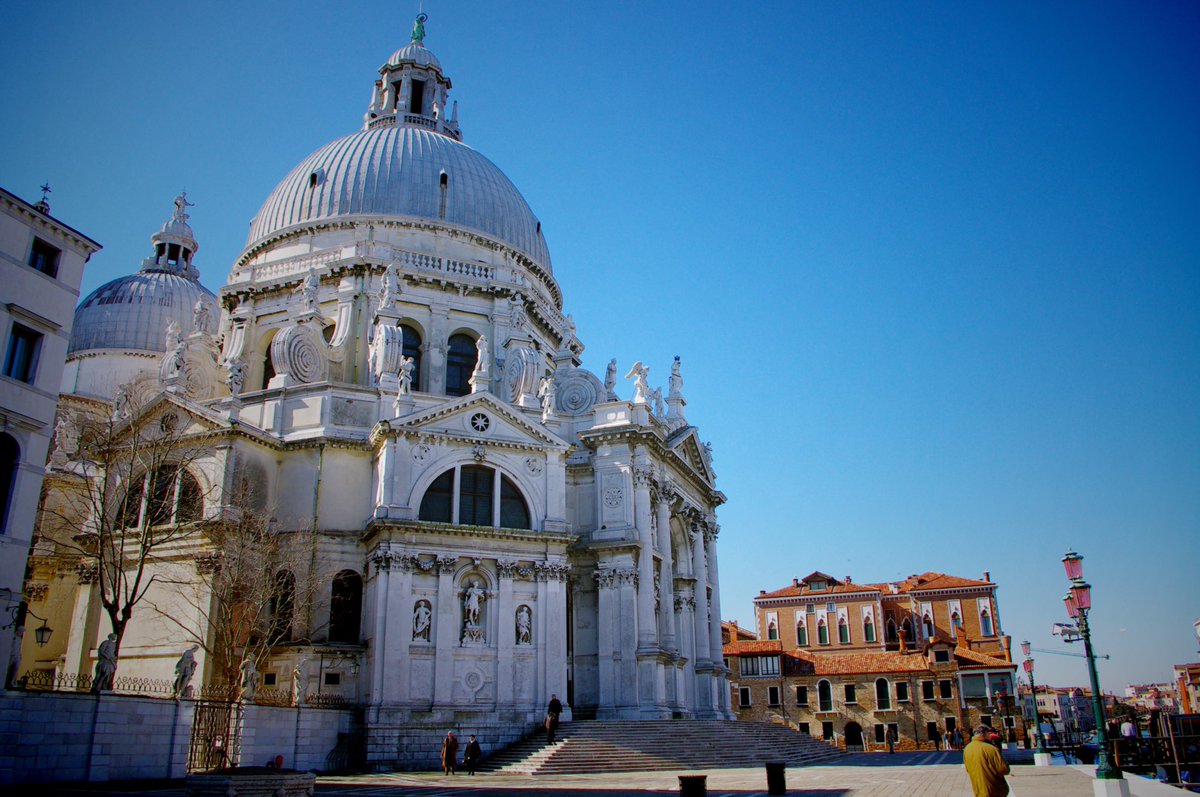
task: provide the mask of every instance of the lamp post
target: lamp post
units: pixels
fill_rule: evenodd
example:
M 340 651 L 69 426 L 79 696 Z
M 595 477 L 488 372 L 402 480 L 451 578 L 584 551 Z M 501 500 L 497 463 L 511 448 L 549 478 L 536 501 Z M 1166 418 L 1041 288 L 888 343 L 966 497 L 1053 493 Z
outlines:
M 1082 577 L 1082 556 L 1072 550 L 1067 552 L 1062 561 L 1071 585 L 1063 600 L 1068 614 L 1077 624 L 1084 646 L 1092 692 L 1092 704 L 1097 736 L 1098 752 L 1096 774 L 1097 780 L 1123 780 L 1123 773 L 1113 762 L 1109 749 L 1107 730 L 1106 714 L 1100 689 L 1088 621 L 1088 615 L 1091 609 L 1090 594 L 1091 587 Z
M 1023 665 L 1029 681 L 1033 711 L 1035 754 L 1035 764 L 1042 765 L 1049 765 L 1050 761 L 1048 752 L 1044 746 L 1044 741 L 1040 729 L 1040 724 L 1034 675 L 1034 660 L 1031 655 L 1031 643 L 1027 640 L 1020 643 L 1024 657 Z

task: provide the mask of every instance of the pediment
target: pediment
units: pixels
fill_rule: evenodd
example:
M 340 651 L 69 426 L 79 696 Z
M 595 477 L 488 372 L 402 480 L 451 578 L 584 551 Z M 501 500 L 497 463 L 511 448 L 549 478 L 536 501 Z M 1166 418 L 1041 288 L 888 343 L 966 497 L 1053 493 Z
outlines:
M 567 450 L 569 444 L 540 423 L 536 423 L 489 393 L 475 393 L 405 417 L 386 421 L 392 429 L 412 433 L 429 434 L 448 438 L 469 439 L 490 443 Z
M 710 484 L 715 483 L 715 475 L 709 465 L 695 427 L 688 427 L 679 433 L 677 437 L 671 441 L 672 450 L 685 462 L 690 466 L 692 470 Z

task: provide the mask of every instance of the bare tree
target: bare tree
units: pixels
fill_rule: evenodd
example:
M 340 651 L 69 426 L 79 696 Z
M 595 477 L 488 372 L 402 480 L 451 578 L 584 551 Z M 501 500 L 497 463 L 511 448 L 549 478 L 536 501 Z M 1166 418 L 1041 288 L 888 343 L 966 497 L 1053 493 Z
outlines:
M 61 405 L 52 464 L 63 476 L 55 480 L 62 493 L 45 502 L 39 537 L 51 541 L 59 556 L 77 559 L 77 568 L 97 585 L 100 606 L 110 622 L 115 644 L 107 649 L 114 665 L 135 610 L 155 584 L 176 579 L 166 561 L 177 556 L 180 548 L 201 538 L 206 499 L 215 489 L 205 486 L 199 460 L 211 456 L 213 429 L 196 421 L 184 410 L 159 393 L 149 377 L 121 386 L 112 405 L 85 399 L 66 401 Z
M 318 583 L 312 570 L 316 540 L 310 531 L 280 532 L 273 529 L 267 512 L 252 507 L 262 504 L 252 496 L 256 488 L 243 480 L 226 512 L 226 517 L 206 524 L 204 549 L 195 554 L 195 579 L 176 596 L 188 604 L 188 612 L 175 611 L 169 606 L 154 606 L 159 612 L 176 623 L 192 641 L 201 646 L 210 657 L 209 670 L 215 683 L 236 684 L 241 661 L 249 659 L 260 669 L 274 648 L 288 642 L 306 642 L 307 621 Z

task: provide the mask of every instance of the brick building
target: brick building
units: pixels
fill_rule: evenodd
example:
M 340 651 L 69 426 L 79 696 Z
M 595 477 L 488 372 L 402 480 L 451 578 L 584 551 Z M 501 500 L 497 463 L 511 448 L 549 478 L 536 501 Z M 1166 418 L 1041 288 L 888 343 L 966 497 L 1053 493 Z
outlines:
M 801 731 L 851 749 L 885 750 L 888 726 L 895 730 L 898 750 L 931 749 L 958 727 L 969 738 L 969 728 L 981 722 L 1003 730 L 1010 740 L 1022 739 L 1025 732 L 1021 709 L 1013 698 L 1016 667 L 1009 657 L 1009 640 L 1000 630 L 994 584 L 986 577 L 979 581 L 930 572 L 891 584 L 858 584 L 816 572 L 782 589 L 760 594 L 755 603 L 758 638 L 750 641 L 729 633 L 724 650 L 732 681 L 732 702 L 740 719 L 784 721 Z

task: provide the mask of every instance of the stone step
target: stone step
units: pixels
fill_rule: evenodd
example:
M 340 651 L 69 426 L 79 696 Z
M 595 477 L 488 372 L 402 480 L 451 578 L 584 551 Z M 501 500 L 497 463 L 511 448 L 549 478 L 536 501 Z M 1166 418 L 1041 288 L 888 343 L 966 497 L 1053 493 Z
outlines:
M 613 771 L 660 771 L 664 770 L 758 766 L 769 761 L 782 761 L 791 766 L 801 766 L 840 757 L 845 754 L 823 742 L 785 727 L 768 723 L 709 720 L 602 721 L 590 720 L 567 723 L 560 727 L 555 745 L 547 746 L 540 731 L 513 745 L 488 757 L 483 767 L 490 771 L 529 774 L 579 774 Z

